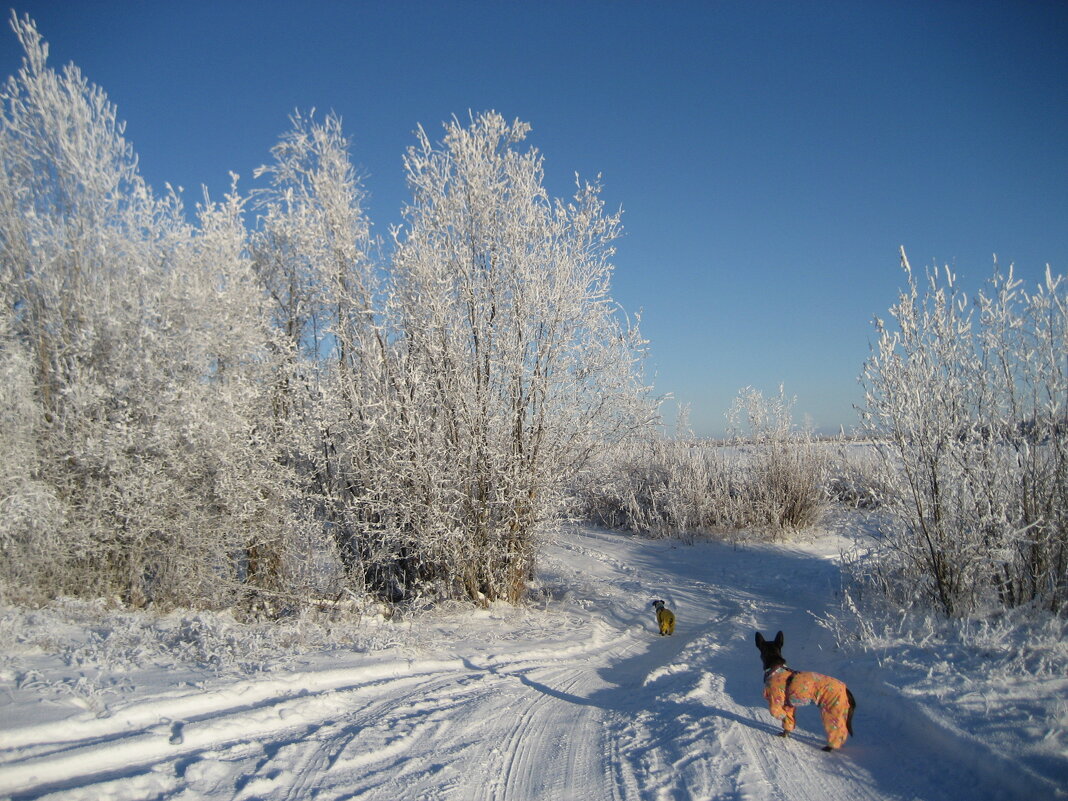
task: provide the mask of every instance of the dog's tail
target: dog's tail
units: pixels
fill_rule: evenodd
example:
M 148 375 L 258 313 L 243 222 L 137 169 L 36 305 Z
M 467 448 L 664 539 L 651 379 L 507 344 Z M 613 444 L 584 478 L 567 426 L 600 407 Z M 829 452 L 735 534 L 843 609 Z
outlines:
M 854 735 L 852 724 L 854 714 L 856 707 L 856 701 L 851 691 L 847 687 L 846 691 L 849 704 L 849 709 L 847 714 L 846 723 L 847 730 L 850 736 Z

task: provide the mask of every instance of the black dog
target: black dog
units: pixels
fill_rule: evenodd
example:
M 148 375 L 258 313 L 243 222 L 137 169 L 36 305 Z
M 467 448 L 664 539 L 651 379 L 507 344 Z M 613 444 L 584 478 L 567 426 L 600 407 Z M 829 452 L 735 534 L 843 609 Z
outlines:
M 772 716 L 782 721 L 783 729 L 781 736 L 786 737 L 795 729 L 795 707 L 813 702 L 819 705 L 828 743 L 823 750 L 830 751 L 842 747 L 848 735 L 853 735 L 852 721 L 856 705 L 853 695 L 844 683 L 837 679 L 813 672 L 790 670 L 781 654 L 784 639 L 783 632 L 779 630 L 774 641 L 768 642 L 759 631 L 754 634 L 764 667 L 764 696 L 768 703 Z

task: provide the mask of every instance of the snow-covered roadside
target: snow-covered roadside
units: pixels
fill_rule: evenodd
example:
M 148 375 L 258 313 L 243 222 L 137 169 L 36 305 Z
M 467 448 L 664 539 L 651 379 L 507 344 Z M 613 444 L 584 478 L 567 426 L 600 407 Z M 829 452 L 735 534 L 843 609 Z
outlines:
M 580 529 L 548 548 L 540 573 L 540 601 L 531 607 L 439 610 L 414 620 L 365 619 L 357 628 L 289 628 L 283 650 L 260 631 L 232 626 L 216 616 L 180 616 L 151 625 L 134 615 L 85 615 L 81 625 L 61 625 L 58 613 L 5 614 L 0 626 L 0 798 L 113 799 L 568 799 L 967 799 L 1056 797 L 1068 783 L 1064 678 L 964 693 L 946 655 L 912 649 L 897 668 L 884 653 L 842 653 L 820 620 L 839 598 L 838 535 L 829 533 L 798 546 L 685 545 Z M 754 630 L 786 632 L 785 654 L 792 666 L 834 674 L 848 681 L 858 699 L 855 736 L 839 754 L 823 754 L 819 715 L 810 707 L 799 712 L 799 736 L 782 742 L 762 701 L 760 662 L 752 640 Z M 649 601 L 663 597 L 679 614 L 675 637 L 657 637 Z M 188 660 L 174 658 L 185 642 Z

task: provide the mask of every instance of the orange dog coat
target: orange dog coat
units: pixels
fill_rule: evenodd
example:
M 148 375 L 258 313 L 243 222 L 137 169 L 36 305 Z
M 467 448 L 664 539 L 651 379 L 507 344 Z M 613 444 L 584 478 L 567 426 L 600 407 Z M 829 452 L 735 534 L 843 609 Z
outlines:
M 843 745 L 848 735 L 848 717 L 850 706 L 846 685 L 840 680 L 817 673 L 805 671 L 799 673 L 782 666 L 772 670 L 765 680 L 764 698 L 768 701 L 770 714 L 782 722 L 784 734 L 795 730 L 795 707 L 813 703 L 819 706 L 829 746 L 836 749 Z

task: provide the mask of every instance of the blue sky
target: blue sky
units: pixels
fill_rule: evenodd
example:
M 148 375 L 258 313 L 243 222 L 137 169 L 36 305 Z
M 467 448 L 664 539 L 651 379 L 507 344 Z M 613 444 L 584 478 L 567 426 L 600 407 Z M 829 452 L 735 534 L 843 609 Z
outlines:
M 618 244 L 613 295 L 630 312 L 641 310 L 657 390 L 689 405 L 697 434 L 720 434 L 731 399 L 746 385 L 797 396 L 796 414 L 827 430 L 854 426 L 874 314 L 884 315 L 902 283 L 897 247 L 904 245 L 915 268 L 949 263 L 969 289 L 990 275 L 994 256 L 1032 282 L 1046 269 L 1068 273 L 1068 2 L 1030 2 L 582 2 L 320 2 L 127 2 L 53 0 L 13 6 L 36 20 L 57 67 L 72 61 L 115 102 L 149 183 L 184 186 L 187 204 L 200 200 L 202 184 L 221 197 L 234 170 L 246 192 L 295 109 L 340 113 L 369 196 L 370 216 L 384 238 L 407 197 L 400 160 L 419 123 L 436 139 L 443 119 L 489 109 L 533 124 L 529 142 L 545 155 L 549 192 L 569 196 L 575 174 L 603 177 L 605 202 L 624 209 L 625 235 Z M 15 72 L 21 57 L 13 33 L 0 31 L 0 70 Z

